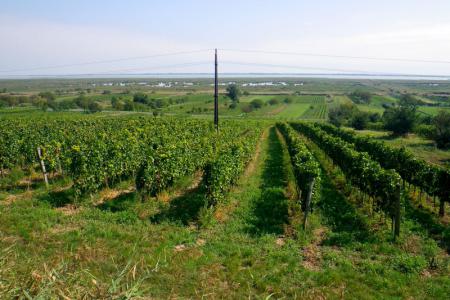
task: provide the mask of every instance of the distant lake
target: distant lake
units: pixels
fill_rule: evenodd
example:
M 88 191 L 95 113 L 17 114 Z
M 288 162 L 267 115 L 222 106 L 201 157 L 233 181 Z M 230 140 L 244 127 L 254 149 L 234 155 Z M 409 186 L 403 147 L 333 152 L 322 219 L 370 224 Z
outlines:
M 445 81 L 450 80 L 450 76 L 419 75 L 415 75 L 367 74 L 329 74 L 307 73 L 298 74 L 292 73 L 226 73 L 224 74 L 219 74 L 219 78 L 306 78 L 351 79 L 362 79 L 385 80 L 418 80 L 441 81 Z M 50 78 L 54 79 L 61 78 L 131 78 L 178 79 L 191 78 L 189 79 L 213 78 L 214 74 L 202 73 L 153 73 L 151 74 L 94 74 L 72 75 L 28 75 L 10 76 L 0 79 L 27 79 Z

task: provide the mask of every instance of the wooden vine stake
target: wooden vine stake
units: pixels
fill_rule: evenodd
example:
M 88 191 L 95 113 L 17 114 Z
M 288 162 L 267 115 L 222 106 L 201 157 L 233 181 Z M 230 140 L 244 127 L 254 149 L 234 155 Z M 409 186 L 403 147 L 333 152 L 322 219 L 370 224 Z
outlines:
M 393 219 L 395 223 L 394 224 L 394 241 L 400 234 L 400 221 L 401 217 L 400 213 L 401 207 L 400 200 L 401 202 L 401 192 L 399 187 L 396 191 L 395 195 L 394 214 Z
M 38 155 L 40 162 L 41 168 L 43 175 L 45 183 L 47 188 L 49 187 L 48 178 L 48 176 L 46 170 L 44 161 L 42 157 L 42 151 L 40 147 L 37 148 Z
M 444 197 L 441 197 L 440 202 L 439 211 L 439 215 L 440 217 L 444 217 L 445 215 L 445 201 Z
M 310 183 L 309 185 L 309 189 L 305 204 L 304 218 L 303 221 L 303 228 L 305 231 L 307 224 L 307 218 L 310 208 L 311 201 L 312 197 L 315 180 L 315 178 L 313 178 Z

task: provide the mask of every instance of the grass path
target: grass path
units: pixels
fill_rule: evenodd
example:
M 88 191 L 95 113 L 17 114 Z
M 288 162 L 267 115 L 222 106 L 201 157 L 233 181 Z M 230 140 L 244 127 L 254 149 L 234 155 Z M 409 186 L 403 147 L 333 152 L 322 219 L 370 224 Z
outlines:
M 254 235 L 260 235 L 265 233 L 274 234 L 283 234 L 283 225 L 288 221 L 287 200 L 284 194 L 284 190 L 287 185 L 287 180 L 283 160 L 283 150 L 282 145 L 276 133 L 275 128 L 271 128 L 266 139 L 262 141 L 261 148 L 261 152 L 256 162 L 252 172 L 243 178 L 238 187 L 232 190 L 228 198 L 231 206 L 236 206 L 232 216 L 226 223 L 217 226 L 216 230 L 226 230 L 230 229 Z
M 291 274 L 298 273 L 301 268 L 301 248 L 298 242 L 291 239 L 284 238 L 286 226 L 289 222 L 289 201 L 286 196 L 286 189 L 288 185 L 288 174 L 286 168 L 286 152 L 275 128 L 269 129 L 268 138 L 261 143 L 261 151 L 252 173 L 242 179 L 239 185 L 229 195 L 229 205 L 234 207 L 232 214 L 225 222 L 216 224 L 212 228 L 200 231 L 200 237 L 214 253 L 214 259 L 206 269 L 210 269 L 209 278 L 219 278 L 228 289 L 231 284 L 237 288 L 226 291 L 217 286 L 210 286 L 210 293 L 219 298 L 224 296 L 233 298 L 256 297 L 264 298 L 270 295 L 288 295 L 292 297 L 300 294 L 299 286 L 294 283 L 296 279 Z M 282 282 L 290 282 L 289 287 L 283 287 Z M 222 267 L 217 269 L 218 264 Z

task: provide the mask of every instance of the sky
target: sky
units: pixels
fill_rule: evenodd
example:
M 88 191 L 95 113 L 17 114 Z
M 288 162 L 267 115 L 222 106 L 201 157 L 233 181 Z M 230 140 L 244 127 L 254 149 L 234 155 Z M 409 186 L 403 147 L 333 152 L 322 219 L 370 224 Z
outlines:
M 332 72 L 443 75 L 450 75 L 450 0 L 380 0 L 374 1 L 358 0 L 223 0 L 219 1 L 207 0 L 129 0 L 125 1 L 107 0 L 0 0 L 0 77 L 15 75 L 43 75 L 138 73 L 165 73 L 212 72 L 213 48 L 219 48 L 219 71 L 231 73 L 242 72 L 250 73 L 271 72 L 310 73 Z M 369 57 L 378 59 L 357 59 L 348 57 Z M 420 62 L 407 60 L 425 60 L 434 62 Z M 392 58 L 400 60 L 380 60 Z

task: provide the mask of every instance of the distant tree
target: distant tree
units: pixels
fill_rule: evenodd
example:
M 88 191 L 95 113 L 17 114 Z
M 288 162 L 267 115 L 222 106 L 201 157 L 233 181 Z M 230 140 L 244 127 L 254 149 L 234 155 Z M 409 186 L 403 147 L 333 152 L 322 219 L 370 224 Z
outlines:
M 402 94 L 399 101 L 399 106 L 404 107 L 412 108 L 416 109 L 417 106 L 421 104 L 422 101 L 419 100 L 414 96 L 410 94 Z
M 121 98 L 116 97 L 112 97 L 111 100 L 111 104 L 112 108 L 119 111 L 124 110 L 124 103 Z
M 2 95 L 1 94 L 0 99 L 5 105 L 6 106 L 12 107 L 17 105 L 18 104 L 18 100 L 17 97 L 10 95 Z
M 75 104 L 80 108 L 81 108 L 86 111 L 88 110 L 88 107 L 90 102 L 89 98 L 87 98 L 84 94 L 80 94 L 75 100 Z
M 270 105 L 275 105 L 279 104 L 279 100 L 275 98 L 273 98 L 269 100 L 268 103 Z
M 120 100 L 116 97 L 112 97 L 111 100 L 111 105 L 114 109 L 115 107 L 119 101 Z
M 52 101 L 47 101 L 47 105 L 50 109 L 54 111 L 58 111 L 62 110 L 62 109 L 59 104 L 58 102 Z
M 420 115 L 420 119 L 419 117 L 418 122 L 420 124 L 428 125 L 432 125 L 433 123 L 434 117 L 430 115 Z
M 354 129 L 361 130 L 366 129 L 369 122 L 370 113 L 358 111 L 354 113 L 350 120 L 350 124 Z
M 135 106 L 133 102 L 129 100 L 126 100 L 124 104 L 124 108 L 122 108 L 126 111 L 133 111 L 135 110 Z
M 259 109 L 263 107 L 264 106 L 264 102 L 260 99 L 255 99 L 250 102 L 250 106 L 254 109 Z
M 250 94 L 250 92 L 246 90 L 244 91 L 243 92 L 244 97 L 245 96 L 249 96 Z
M 450 148 L 450 113 L 445 111 L 441 110 L 436 116 L 433 121 L 433 124 L 435 128 L 434 134 L 433 136 L 438 148 L 445 149 L 446 149 Z
M 48 110 L 48 104 L 47 100 L 46 100 L 42 98 L 41 97 L 42 101 L 39 106 L 40 109 L 45 112 Z
M 1 91 L 1 93 L 6 93 L 7 92 L 7 88 L 3 88 Z
M 104 90 L 102 93 L 102 94 L 107 95 L 113 93 L 109 90 Z
M 54 101 L 56 99 L 55 95 L 51 92 L 40 92 L 38 95 L 43 98 L 49 101 Z
M 22 104 L 29 103 L 30 101 L 29 97 L 25 96 L 21 95 L 23 96 L 18 96 L 17 99 L 18 104 Z
M 227 95 L 232 101 L 234 101 L 238 102 L 241 94 L 241 92 L 239 88 L 236 84 L 231 84 L 226 87 Z
M 63 100 L 58 103 L 58 110 L 67 110 L 76 108 L 76 105 L 73 100 Z
M 394 135 L 404 135 L 412 131 L 416 123 L 417 117 L 415 108 L 409 107 L 399 106 L 401 107 L 396 107 L 390 108 L 385 111 L 383 115 L 383 121 L 385 129 L 392 131 Z
M 102 110 L 102 108 L 98 102 L 94 101 L 90 101 L 88 105 L 88 112 L 92 113 L 101 112 Z
M 366 104 L 370 103 L 371 98 L 372 94 L 366 91 L 357 90 L 353 92 L 349 95 L 349 96 L 355 104 Z
M 369 116 L 369 121 L 373 123 L 378 122 L 381 120 L 381 115 L 377 112 L 375 113 L 371 113 Z
M 146 94 L 142 93 L 135 93 L 133 97 L 133 102 L 138 103 L 147 104 L 148 102 L 148 96 Z
M 32 105 L 40 109 L 44 109 L 42 108 L 44 104 L 47 105 L 47 101 L 46 99 L 42 98 L 41 97 L 37 95 L 34 95 L 30 97 L 30 102 L 31 100 Z M 48 107 L 46 105 L 45 109 L 46 110 L 47 108 Z
M 160 99 L 155 99 L 154 101 L 156 108 L 162 108 L 168 105 L 167 104 L 167 103 L 165 99 L 159 98 Z
M 111 107 L 116 110 L 125 110 L 125 104 L 121 97 L 112 97 L 111 100 Z
M 345 125 L 347 125 L 349 121 L 350 120 L 357 109 L 355 105 L 346 103 L 345 104 L 341 104 L 340 106 L 330 109 L 329 114 L 328 112 L 329 122 L 338 127 Z

